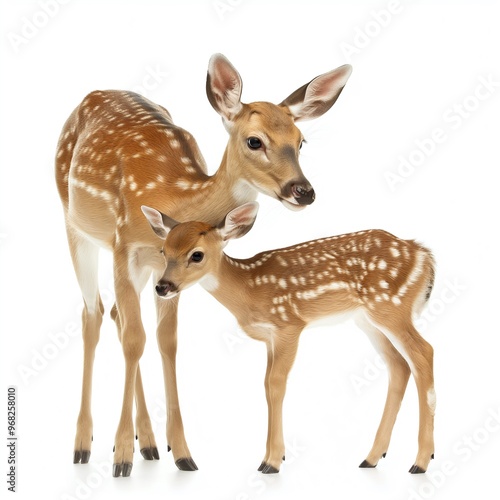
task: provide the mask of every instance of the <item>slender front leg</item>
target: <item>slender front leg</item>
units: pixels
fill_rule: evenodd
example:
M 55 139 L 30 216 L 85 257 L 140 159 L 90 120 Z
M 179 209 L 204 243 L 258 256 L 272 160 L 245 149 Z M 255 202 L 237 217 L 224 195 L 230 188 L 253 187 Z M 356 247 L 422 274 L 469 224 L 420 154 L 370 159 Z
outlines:
M 121 416 L 115 438 L 115 449 L 113 471 L 113 476 L 129 476 L 132 469 L 134 445 L 134 429 L 132 415 L 138 365 L 144 349 L 145 341 L 145 332 L 141 321 L 140 298 L 137 288 L 139 270 L 130 265 L 128 256 L 125 251 L 120 252 L 116 251 L 114 255 L 114 267 L 116 302 L 121 328 L 121 340 L 125 361 L 125 382 Z
M 185 437 L 178 396 L 176 374 L 177 328 L 177 313 L 179 296 L 168 300 L 156 298 L 157 314 L 158 319 L 157 338 L 159 349 L 162 357 L 167 411 L 167 427 L 166 431 L 168 447 L 172 451 L 176 465 L 180 470 L 189 471 L 199 470 L 192 458 Z
M 140 452 L 144 459 L 149 460 L 159 459 L 159 455 L 151 423 L 151 420 L 147 408 L 141 375 L 140 366 L 138 366 L 136 376 L 135 394 L 136 406 L 136 439 L 138 439 Z M 119 339 L 121 344 L 121 323 L 115 303 L 111 310 L 111 317 L 116 323 Z
M 275 336 L 267 343 L 268 361 L 265 382 L 266 397 L 268 406 L 268 432 L 265 457 L 258 470 L 265 474 L 278 473 L 285 453 L 282 418 L 282 409 L 288 375 L 293 364 L 297 352 L 300 330 L 292 332 L 280 332 L 280 337 Z

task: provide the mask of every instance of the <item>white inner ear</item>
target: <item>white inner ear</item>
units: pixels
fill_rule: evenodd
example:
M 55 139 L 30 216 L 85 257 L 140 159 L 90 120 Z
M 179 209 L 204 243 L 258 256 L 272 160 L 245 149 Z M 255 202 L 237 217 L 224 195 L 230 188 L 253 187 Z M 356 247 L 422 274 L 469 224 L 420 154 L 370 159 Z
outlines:
M 305 100 L 312 100 L 310 99 L 327 101 L 333 98 L 346 84 L 352 71 L 352 67 L 345 65 L 327 74 L 319 76 L 310 83 L 306 91 Z
M 147 206 L 141 206 L 141 209 L 154 231 L 159 237 L 165 239 L 169 231 L 169 229 L 164 226 L 161 213 L 155 209 Z
M 242 88 L 241 80 L 236 70 L 231 66 L 229 62 L 223 59 L 216 59 L 210 61 L 211 86 L 213 92 L 216 97 L 220 111 L 224 114 L 223 119 L 231 121 L 233 117 L 241 111 L 242 107 L 240 100 Z

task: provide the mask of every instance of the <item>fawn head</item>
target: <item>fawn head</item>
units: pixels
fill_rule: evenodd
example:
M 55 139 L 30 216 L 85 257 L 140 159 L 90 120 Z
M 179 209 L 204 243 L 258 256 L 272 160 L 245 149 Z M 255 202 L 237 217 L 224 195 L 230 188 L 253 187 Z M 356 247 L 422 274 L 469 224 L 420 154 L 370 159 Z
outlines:
M 216 285 L 219 263 L 228 240 L 238 238 L 246 234 L 252 227 L 256 219 L 258 208 L 258 202 L 249 202 L 229 212 L 222 223 L 217 227 L 201 222 L 193 221 L 180 223 L 152 208 L 145 206 L 141 207 L 144 214 L 157 236 L 164 240 L 162 251 L 165 257 L 166 267 L 164 274 L 155 287 L 157 295 L 166 299 L 174 297 L 183 290 L 199 282 L 203 282 L 206 289 Z

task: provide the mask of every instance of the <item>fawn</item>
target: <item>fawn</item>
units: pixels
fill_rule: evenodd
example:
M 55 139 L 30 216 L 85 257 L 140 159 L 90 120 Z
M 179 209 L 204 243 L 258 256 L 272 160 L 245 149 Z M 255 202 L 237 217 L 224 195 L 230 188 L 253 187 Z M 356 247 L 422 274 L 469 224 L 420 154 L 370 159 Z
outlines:
M 233 314 L 244 331 L 251 337 L 267 344 L 268 360 L 265 384 L 269 415 L 269 423 L 265 457 L 259 469 L 264 473 L 277 473 L 285 452 L 282 425 L 282 407 L 288 375 L 294 361 L 301 331 L 315 322 L 340 315 L 349 315 L 367 335 L 387 364 L 390 376 L 386 405 L 372 448 L 360 467 L 375 467 L 379 459 L 386 454 L 394 424 L 411 372 L 415 379 L 418 391 L 420 420 L 417 457 L 409 473 L 424 473 L 434 453 L 433 424 L 436 400 L 433 377 L 433 348 L 418 334 L 411 317 L 421 311 L 431 292 L 434 278 L 434 260 L 430 251 L 414 241 L 400 239 L 383 230 L 368 230 L 305 242 L 286 248 L 262 252 L 249 259 L 233 259 L 222 251 L 228 240 L 241 237 L 253 227 L 258 208 L 257 202 L 249 202 L 229 212 L 222 223 L 216 226 L 202 222 L 178 222 L 153 208 L 142 206 L 143 212 L 157 236 L 164 240 L 158 251 L 164 254 L 166 269 L 156 285 L 156 292 L 160 297 L 171 299 L 193 284 L 199 283 Z

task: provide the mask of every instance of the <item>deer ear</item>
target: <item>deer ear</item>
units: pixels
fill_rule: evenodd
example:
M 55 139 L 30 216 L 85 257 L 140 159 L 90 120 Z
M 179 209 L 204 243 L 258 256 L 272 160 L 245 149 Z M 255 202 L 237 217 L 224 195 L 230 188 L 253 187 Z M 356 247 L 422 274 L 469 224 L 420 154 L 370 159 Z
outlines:
M 240 99 L 242 91 L 242 81 L 240 75 L 225 56 L 221 54 L 214 54 L 210 60 L 207 74 L 206 89 L 208 99 L 213 107 L 223 118 L 226 126 L 240 112 L 242 105 Z
M 256 218 L 259 206 L 257 202 L 249 202 L 235 209 L 228 213 L 218 230 L 224 242 L 225 241 L 242 237 L 252 228 Z
M 315 78 L 310 82 L 299 88 L 284 100 L 280 105 L 288 107 L 293 116 L 295 121 L 306 120 L 319 117 L 331 108 L 336 101 L 344 87 L 352 71 L 351 65 L 343 65 L 343 66 Z
M 158 237 L 165 239 L 170 231 L 174 227 L 178 224 L 178 222 L 155 209 L 147 206 L 142 205 L 141 209 L 144 215 L 150 224 L 153 230 Z

